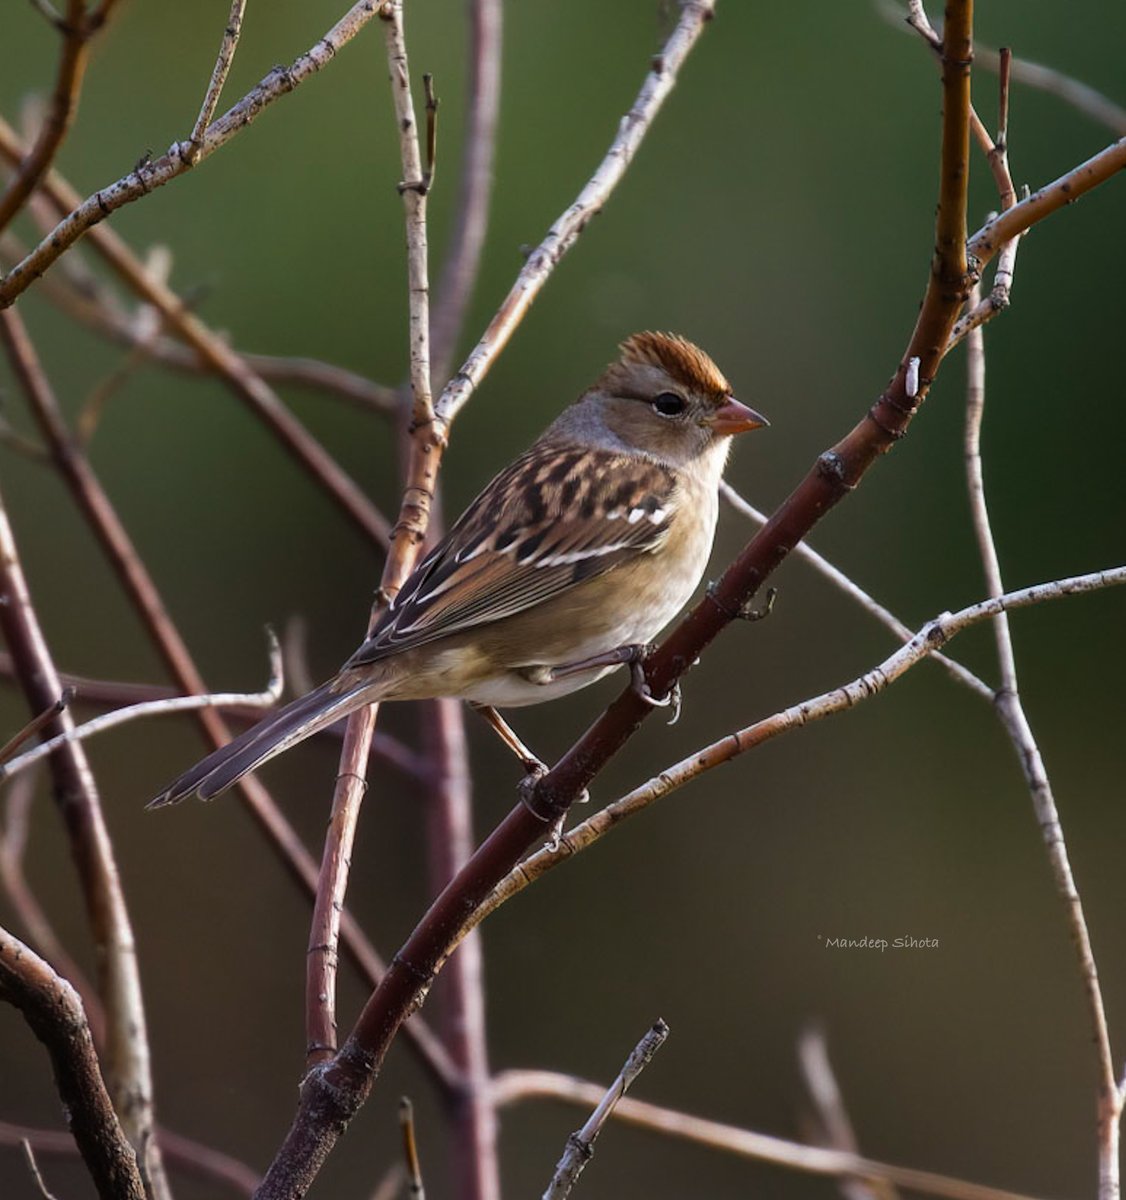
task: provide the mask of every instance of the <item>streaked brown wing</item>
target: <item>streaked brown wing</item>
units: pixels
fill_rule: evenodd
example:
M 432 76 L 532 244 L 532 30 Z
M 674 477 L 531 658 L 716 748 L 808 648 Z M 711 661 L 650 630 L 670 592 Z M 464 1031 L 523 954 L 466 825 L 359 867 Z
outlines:
M 375 662 L 392 654 L 524 611 L 663 543 L 676 508 L 675 481 L 671 471 L 652 462 L 610 452 L 535 445 L 490 483 L 443 539 L 417 567 L 371 637 L 349 658 L 346 668 Z

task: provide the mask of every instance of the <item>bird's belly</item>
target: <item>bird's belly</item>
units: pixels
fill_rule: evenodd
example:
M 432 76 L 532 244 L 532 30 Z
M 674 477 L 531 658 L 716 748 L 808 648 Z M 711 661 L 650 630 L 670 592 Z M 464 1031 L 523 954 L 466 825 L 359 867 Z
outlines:
M 561 697 L 578 690 L 606 675 L 614 667 L 600 667 L 545 683 L 533 682 L 518 671 L 509 671 L 481 681 L 465 691 L 463 698 L 472 702 L 499 708 L 529 706 Z

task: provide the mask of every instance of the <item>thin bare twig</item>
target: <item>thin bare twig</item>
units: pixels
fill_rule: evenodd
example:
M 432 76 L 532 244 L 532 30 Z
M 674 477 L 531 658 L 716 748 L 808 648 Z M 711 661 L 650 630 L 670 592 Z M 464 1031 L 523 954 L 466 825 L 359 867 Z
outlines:
M 565 1200 L 593 1155 L 595 1141 L 634 1081 L 649 1063 L 668 1037 L 670 1027 L 662 1020 L 658 1020 L 646 1033 L 628 1057 L 619 1075 L 597 1102 L 591 1115 L 581 1128 L 568 1136 L 566 1148 L 544 1193 L 544 1200 Z
M 909 641 L 915 633 L 841 570 L 803 541 L 793 549 L 794 556 L 808 563 L 819 573 L 848 595 L 903 642 Z M 992 688 L 962 664 L 940 653 L 935 653 L 932 659 L 942 665 L 951 678 L 963 685 L 991 704 L 995 693 Z M 720 483 L 720 494 L 735 510 L 761 526 L 768 520 L 768 516 L 752 505 L 726 481 Z
M 410 381 L 412 392 L 412 421 L 415 426 L 428 424 L 435 419 L 431 392 L 430 363 L 428 250 L 426 219 L 428 187 L 422 164 L 416 116 L 412 96 L 403 22 L 402 0 L 383 0 L 380 11 L 385 34 L 392 100 L 399 137 L 403 178 L 399 185 L 405 211 L 407 255 Z
M 402 1097 L 399 1104 L 399 1116 L 408 1195 L 416 1200 L 425 1200 L 425 1192 L 423 1182 L 414 1121 L 413 1106 L 408 1097 Z
M 4 778 L 5 767 L 24 743 L 37 734 L 67 708 L 73 697 L 73 690 L 64 688 L 58 699 L 41 712 L 35 716 L 0 748 L 0 780 Z
M 192 166 L 198 160 L 202 151 L 205 134 L 211 122 L 236 51 L 247 0 L 232 0 L 231 8 L 209 84 L 187 146 L 183 152 Z
M 384 28 L 393 106 L 399 137 L 403 179 L 398 188 L 404 202 L 407 248 L 409 355 L 412 396 L 410 458 L 398 520 L 390 532 L 390 547 L 376 601 L 368 622 L 369 633 L 377 621 L 384 603 L 398 591 L 416 561 L 426 527 L 445 435 L 435 423 L 429 372 L 429 301 L 426 214 L 427 188 L 424 184 L 403 24 L 402 0 L 383 0 L 379 12 Z M 367 763 L 379 705 L 366 705 L 348 718 L 314 904 L 306 966 L 306 1058 L 309 1065 L 325 1062 L 336 1052 L 336 973 L 338 941 L 352 847 L 366 784 Z
M 1099 1200 L 1117 1200 L 1120 1193 L 1119 1164 L 1120 1124 L 1124 1099 L 1118 1083 L 1106 1012 L 1090 935 L 1080 895 L 1069 858 L 1060 818 L 1042 756 L 1021 701 L 1011 632 L 1006 611 L 1002 608 L 991 618 L 1002 684 L 996 695 L 996 712 L 1012 743 L 1028 787 L 1056 886 L 1065 906 L 1093 1032 L 1099 1075 L 1097 1114 Z M 1003 594 L 1004 586 L 986 500 L 980 440 L 985 398 L 985 359 L 983 330 L 974 329 L 967 339 L 967 398 L 964 449 L 972 521 L 982 563 L 987 591 L 992 598 Z
M 270 678 L 264 690 L 256 693 L 217 693 L 153 700 L 117 709 L 59 734 L 9 762 L 0 757 L 0 782 L 36 763 L 62 745 L 86 739 L 104 731 L 141 718 L 211 708 L 234 706 L 253 709 L 264 709 L 276 704 L 282 693 L 284 682 L 281 651 L 273 632 L 269 631 Z
M 1010 305 L 1017 254 L 1022 237 L 1018 235 L 1006 242 L 998 256 L 993 283 L 987 296 L 975 300 L 955 324 L 948 343 L 948 350 L 959 344 L 971 331 L 979 328 Z
M 969 240 L 966 250 L 982 267 L 999 253 L 1006 243 L 1052 214 L 1069 205 L 1126 167 L 1126 137 L 1123 137 L 1054 180 L 1039 188 L 1011 207 L 985 223 Z
M 63 258 L 58 271 L 44 278 L 40 286 L 41 294 L 67 315 L 115 343 L 130 349 L 144 348 L 145 357 L 152 362 L 177 371 L 211 375 L 215 368 L 190 346 L 161 334 L 150 340 L 139 327 L 137 315 L 128 313 L 115 292 L 84 270 L 71 270 L 81 261 L 77 250 Z M 308 357 L 264 355 L 247 352 L 236 352 L 249 371 L 268 383 L 285 384 L 321 391 L 349 402 L 362 410 L 386 416 L 394 411 L 396 403 L 394 391 L 344 367 Z M 22 257 L 20 243 L 8 232 L 0 237 L 0 259 L 8 264 Z M 224 340 L 222 331 L 213 335 Z
M 1078 111 L 1120 135 L 1126 134 L 1126 110 L 1092 87 L 1053 68 L 1041 65 L 1015 56 L 1010 67 L 1013 80 L 1062 99 Z M 1001 57 L 1000 52 L 980 42 L 974 42 L 975 60 L 981 67 L 999 74 Z M 897 28 L 901 28 L 907 18 L 907 10 L 893 0 L 877 0 L 876 6 L 881 15 Z
M 38 1192 L 46 1200 L 57 1200 L 48 1189 L 37 1164 L 34 1151 L 28 1139 L 24 1138 L 21 1142 L 21 1150 L 30 1174 Z
M 494 910 L 548 870 L 590 846 L 619 823 L 704 773 L 767 741 L 819 719 L 845 711 L 886 689 L 890 684 L 966 628 L 993 618 L 997 613 L 1126 583 L 1126 566 L 1036 585 L 980 602 L 953 613 L 944 613 L 926 624 L 906 645 L 856 680 L 781 711 L 729 735 L 689 755 L 610 804 L 561 836 L 558 847 L 541 849 L 513 868 L 464 924 L 453 944 Z
M 300 85 L 326 65 L 377 13 L 379 5 L 372 0 L 360 0 L 321 38 L 288 67 L 276 67 L 228 111 L 209 126 L 196 156 L 189 155 L 190 142 L 174 142 L 167 153 L 154 161 L 140 163 L 127 174 L 84 200 L 79 200 L 46 238 L 0 282 L 0 308 L 10 305 L 31 283 L 49 269 L 72 244 L 116 210 L 146 195 L 192 168 L 251 124 L 268 106 Z
M 113 229 L 103 226 L 92 229 L 90 241 L 111 267 L 138 295 L 158 311 L 169 329 L 173 329 L 254 412 L 366 537 L 381 545 L 387 544 L 388 524 L 364 493 L 268 386 L 230 346 L 187 309 L 182 299 L 147 270 Z M 77 198 L 72 189 L 54 172 L 49 173 L 41 188 L 61 212 Z M 21 144 L 11 127 L 0 118 L 0 157 L 18 161 Z
M 167 1161 L 185 1174 L 223 1185 L 236 1193 L 251 1197 L 259 1181 L 259 1176 L 246 1164 L 228 1155 L 186 1137 L 158 1127 L 157 1136 Z M 67 1131 L 38 1128 L 0 1121 L 0 1145 L 13 1146 L 26 1139 L 40 1156 L 71 1158 L 80 1153 L 74 1139 Z
M 492 365 L 563 256 L 570 249 L 591 219 L 601 211 L 625 172 L 675 83 L 681 66 L 714 13 L 714 0 L 685 0 L 677 26 L 660 53 L 653 60 L 653 65 L 634 103 L 620 124 L 618 133 L 599 166 L 574 202 L 554 223 L 541 243 L 529 256 L 518 277 L 473 351 L 444 389 L 436 407 L 438 416 L 448 424 L 457 416 Z
M 815 1110 L 815 1125 L 819 1135 L 814 1144 L 855 1155 L 859 1155 L 859 1145 L 828 1055 L 827 1040 L 822 1029 L 811 1025 L 804 1029 L 798 1039 L 798 1060 L 802 1078 Z M 897 1200 L 898 1192 L 888 1181 L 875 1178 L 841 1177 L 838 1188 L 845 1200 Z
M 49 0 L 30 0 L 32 7 L 36 9 L 44 18 L 50 24 L 57 29 L 63 24 L 63 17 Z
M 427 72 L 423 77 L 425 97 L 426 125 L 426 163 L 422 178 L 422 184 L 427 194 L 432 189 L 436 175 L 438 114 L 440 102 L 434 90 L 433 76 Z
M 82 82 L 88 60 L 90 39 L 107 17 L 110 5 L 99 15 L 86 13 L 85 0 L 68 0 L 66 16 L 52 21 L 63 39 L 52 97 L 34 145 L 26 154 L 0 200 L 0 232 L 8 226 L 38 185 L 58 153 L 76 115 Z
M 402 1185 L 407 1181 L 403 1165 L 400 1161 L 394 1161 L 384 1174 L 370 1195 L 369 1200 L 400 1200 Z
M 833 1178 L 856 1176 L 882 1178 L 906 1188 L 951 1200 L 1032 1200 L 1027 1195 L 955 1179 L 935 1173 L 902 1167 L 844 1152 L 815 1147 L 705 1119 L 627 1097 L 616 1106 L 614 1118 L 639 1127 L 752 1159 L 815 1175 Z M 601 1085 L 551 1071 L 514 1070 L 502 1072 L 494 1080 L 494 1096 L 498 1108 L 529 1098 L 552 1098 L 584 1106 L 597 1103 L 605 1091 Z

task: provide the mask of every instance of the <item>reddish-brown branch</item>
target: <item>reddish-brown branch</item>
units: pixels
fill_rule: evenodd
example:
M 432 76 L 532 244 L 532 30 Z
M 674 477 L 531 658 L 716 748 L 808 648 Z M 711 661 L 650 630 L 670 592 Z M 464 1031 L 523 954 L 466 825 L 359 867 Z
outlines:
M 431 324 L 433 375 L 439 386 L 444 385 L 451 369 L 459 335 L 478 272 L 488 224 L 500 99 L 501 57 L 503 14 L 500 0 L 471 0 L 469 7 L 470 30 L 466 130 L 450 248 L 441 273 Z
M 965 224 L 969 129 L 969 61 L 971 52 L 972 2 L 959 0 L 948 7 L 943 81 L 944 105 L 939 216 L 936 225 L 936 254 L 926 296 L 906 354 L 893 382 L 855 429 L 819 459 L 812 471 L 725 574 L 716 589 L 679 625 L 655 656 L 647 673 L 651 692 L 662 697 L 816 521 L 858 483 L 869 466 L 901 437 L 932 379 L 967 290 Z M 400 951 L 335 1060 L 305 1078 L 298 1115 L 259 1192 L 263 1199 L 303 1194 L 342 1131 L 370 1091 L 374 1076 L 403 1018 L 421 1002 L 433 976 L 466 917 L 544 831 L 544 819 L 562 813 L 652 710 L 632 689 L 623 694 L 536 788 L 536 805 L 542 817 L 520 804 L 504 819 L 431 906 Z M 920 360 L 922 382 L 917 395 L 906 396 L 907 366 L 913 356 Z
M 198 374 L 212 374 L 214 369 L 194 350 L 169 336 L 146 337 L 134 313 L 129 313 L 114 289 L 102 284 L 80 265 L 77 251 L 65 257 L 58 271 L 42 281 L 40 293 L 65 314 L 117 345 L 130 349 L 143 348 L 146 360 L 173 370 Z M 362 410 L 389 416 L 395 409 L 394 390 L 346 368 L 314 358 L 302 356 L 279 356 L 238 352 L 248 369 L 268 383 L 292 385 L 320 391 L 347 401 Z M 23 246 L 9 232 L 0 239 L 0 262 L 17 261 Z
M 144 1149 L 147 1169 L 158 1195 L 167 1194 L 160 1156 L 150 1137 L 153 1122 L 152 1087 L 148 1042 L 133 932 L 95 782 L 81 744 L 71 742 L 50 758 L 55 797 L 82 885 L 99 969 L 99 983 L 106 1009 L 108 1058 L 116 1104 L 133 1144 Z M 45 709 L 60 691 L 52 659 L 35 612 L 4 507 L 0 498 L 0 628 L 12 654 L 23 691 L 32 711 Z M 17 363 L 18 347 L 8 336 L 19 324 L 13 312 L 0 315 L 0 334 Z M 74 727 L 70 714 L 64 711 L 53 720 L 52 734 Z
M 449 1157 L 460 1200 L 495 1200 L 501 1194 L 497 1158 L 497 1121 L 491 1094 L 486 1032 L 482 948 L 478 935 L 465 937 L 440 979 L 439 1013 L 437 1019 L 450 1053 L 464 1075 L 461 1093 L 453 1099 Z M 464 725 L 464 706 L 456 700 L 442 699 L 426 703 L 421 712 L 426 756 L 435 766 L 437 776 L 430 797 L 428 833 L 432 879 L 437 890 L 446 885 L 469 859 L 473 848 L 471 783 Z
M 169 616 L 159 592 L 81 448 L 75 443 L 15 310 L 0 312 L 0 327 L 9 335 L 16 354 L 16 371 L 61 472 L 123 584 L 130 599 L 180 688 L 188 694 L 201 694 L 208 690 L 179 631 Z M 253 776 L 240 781 L 240 792 L 259 825 L 292 874 L 311 896 L 316 893 L 317 866 L 264 787 Z M 343 925 L 344 941 L 355 962 L 374 986 L 383 975 L 383 963 L 354 921 L 345 918 Z M 452 1086 L 458 1075 L 435 1037 L 419 1024 L 408 1036 L 444 1086 Z M 231 740 L 228 727 L 215 709 L 200 709 L 196 717 L 215 748 Z
M 188 344 L 206 365 L 243 400 L 364 534 L 379 545 L 386 545 L 388 533 L 386 520 L 326 450 L 314 439 L 269 386 L 251 369 L 250 364 L 187 309 L 182 299 L 142 265 L 123 240 L 106 225 L 91 230 L 91 243 L 120 278 L 141 298 L 156 309 L 166 326 Z M 49 173 L 41 189 L 60 212 L 78 197 L 53 171 Z M 11 162 L 18 161 L 23 146 L 10 127 L 0 118 L 0 156 Z
M 403 172 L 398 188 L 404 204 L 407 253 L 408 305 L 408 339 L 411 393 L 407 434 L 407 463 L 399 517 L 393 528 L 377 601 L 369 618 L 368 633 L 373 629 L 384 603 L 399 591 L 418 558 L 427 527 L 438 467 L 445 444 L 444 426 L 435 420 L 430 378 L 429 295 L 426 215 L 428 184 L 424 178 L 405 39 L 402 0 L 386 0 L 380 10 L 385 35 L 388 69 Z M 378 709 L 371 704 L 349 715 L 318 883 L 309 946 L 306 977 L 307 1055 L 310 1064 L 327 1062 L 336 1051 L 335 984 L 339 917 L 347 887 L 350 855 L 366 785 L 368 754 Z
M 208 127 L 197 154 L 189 141 L 174 143 L 169 152 L 152 162 L 143 162 L 123 177 L 84 200 L 78 197 L 64 209 L 64 217 L 29 256 L 0 281 L 0 309 L 12 303 L 24 290 L 54 264 L 67 249 L 117 209 L 144 196 L 192 168 L 252 123 L 266 107 L 290 92 L 325 66 L 377 14 L 377 0 L 359 0 L 334 26 L 307 51 L 297 57 L 289 67 L 276 67 L 236 104 Z
M 88 60 L 90 39 L 104 23 L 112 6 L 112 0 L 96 13 L 87 14 L 84 0 L 69 0 L 66 17 L 59 26 L 62 44 L 52 97 L 34 146 L 26 154 L 0 200 L 0 232 L 6 228 L 38 185 L 58 153 L 76 115 L 82 82 Z
M 31 950 L 5 931 L 0 929 L 0 997 L 20 1009 L 36 1037 L 44 1044 L 51 1058 L 57 1087 L 72 1133 L 102 1200 L 146 1200 L 134 1151 L 122 1132 L 105 1086 L 81 1003 L 74 990 Z
M 25 742 L 38 734 L 60 714 L 68 706 L 73 694 L 65 689 L 55 701 L 55 702 L 32 718 L 0 748 L 0 767 L 7 764 Z

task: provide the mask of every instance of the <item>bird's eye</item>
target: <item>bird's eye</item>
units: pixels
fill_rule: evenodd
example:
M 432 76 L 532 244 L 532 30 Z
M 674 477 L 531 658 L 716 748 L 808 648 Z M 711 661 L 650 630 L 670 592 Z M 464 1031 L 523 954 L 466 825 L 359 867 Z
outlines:
M 671 392 L 658 394 L 652 401 L 652 406 L 657 413 L 665 417 L 674 417 L 683 414 L 686 408 L 686 402 L 683 397 Z

